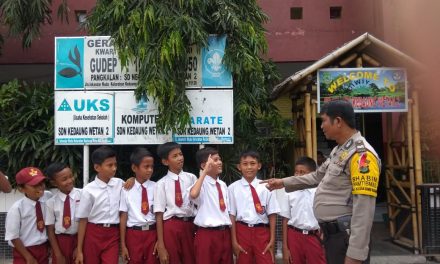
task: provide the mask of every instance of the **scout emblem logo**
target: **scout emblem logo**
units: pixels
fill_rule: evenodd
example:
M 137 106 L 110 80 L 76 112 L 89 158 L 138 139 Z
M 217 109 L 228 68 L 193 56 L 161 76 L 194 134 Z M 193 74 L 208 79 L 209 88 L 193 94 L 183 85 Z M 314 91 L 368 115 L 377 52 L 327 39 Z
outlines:
M 221 198 L 219 202 L 221 207 L 225 206 L 225 203 L 223 197 L 222 200 Z
M 369 160 L 367 158 L 367 153 L 363 153 L 359 159 L 359 172 L 364 173 L 368 173 L 369 171 Z
M 64 222 L 64 226 L 70 226 L 70 224 L 71 218 L 69 216 L 65 216 L 63 220 Z
M 175 196 L 176 194 L 176 199 L 175 197 L 176 201 L 181 201 L 182 200 L 182 196 L 180 192 L 176 192 Z
M 31 170 L 30 168 L 29 175 L 33 177 L 37 175 L 38 174 L 37 170 L 32 168 Z

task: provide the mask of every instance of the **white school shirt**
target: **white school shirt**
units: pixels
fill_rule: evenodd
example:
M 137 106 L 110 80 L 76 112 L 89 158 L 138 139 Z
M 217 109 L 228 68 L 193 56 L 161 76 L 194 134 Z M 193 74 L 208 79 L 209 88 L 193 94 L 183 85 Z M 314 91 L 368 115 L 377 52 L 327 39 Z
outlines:
M 63 228 L 64 207 L 64 203 L 67 195 L 60 191 L 56 192 L 46 203 L 47 213 L 45 220 L 45 225 L 54 225 L 56 234 L 76 234 L 78 230 L 78 223 L 75 219 L 75 208 L 79 205 L 81 193 L 81 189 L 73 188 L 69 194 L 70 200 L 71 226 L 67 229 Z
M 192 202 L 188 199 L 188 195 L 184 193 L 196 182 L 197 178 L 194 174 L 189 173 L 181 171 L 178 175 L 170 171 L 161 179 L 157 182 L 155 191 L 154 196 L 154 212 L 164 212 L 163 219 L 164 221 L 174 216 L 181 217 L 192 217 L 196 214 L 196 210 Z M 182 195 L 183 203 L 181 207 L 176 206 L 175 201 L 175 181 L 179 179 Z
M 76 209 L 75 214 L 76 219 L 84 218 L 88 218 L 88 222 L 96 224 L 119 224 L 119 206 L 121 191 L 124 181 L 118 178 L 111 178 L 107 184 L 97 177 L 96 177 L 94 181 L 86 185 L 82 191 L 79 205 Z
M 228 191 L 227 187 L 225 183 L 219 179 L 216 180 L 210 176 L 206 175 L 202 184 L 199 196 L 195 199 L 190 198 L 198 207 L 196 216 L 194 220 L 194 224 L 201 227 L 214 227 L 227 225 L 231 225 L 228 208 L 229 208 L 229 204 Z M 219 182 L 221 189 L 226 208 L 225 211 L 221 211 L 219 201 L 219 194 L 216 186 L 216 182 Z M 188 193 L 192 187 L 192 186 L 188 189 Z
M 280 215 L 288 219 L 288 225 L 293 226 L 297 228 L 310 231 L 319 229 L 319 225 L 314 215 L 313 210 L 313 202 L 316 190 L 316 188 L 307 189 L 286 193 L 287 199 L 282 199 L 283 203 L 282 208 Z
M 127 227 L 140 226 L 147 225 L 145 224 L 151 225 L 155 223 L 155 216 L 153 211 L 154 191 L 156 183 L 150 180 L 146 181 L 141 185 L 136 179 L 134 186 L 129 190 L 122 189 L 121 198 L 119 209 L 119 211 L 128 212 Z M 145 215 L 141 212 L 142 192 L 142 185 L 146 188 L 147 192 L 149 208 L 149 212 Z
M 260 180 L 255 178 L 251 183 L 255 189 L 263 209 L 263 215 L 256 212 L 252 195 L 251 189 L 248 182 L 245 178 L 239 180 L 234 182 L 228 187 L 230 204 L 229 213 L 235 216 L 237 221 L 241 221 L 250 224 L 261 224 L 259 223 L 268 224 L 269 222 L 268 215 L 281 213 L 275 194 L 267 189 L 264 184 L 260 184 Z
M 45 243 L 48 239 L 45 228 L 42 233 L 37 229 L 36 218 L 36 201 L 30 199 L 25 196 L 21 199 L 15 202 L 9 210 L 6 217 L 5 230 L 5 239 L 11 247 L 13 247 L 12 240 L 19 238 L 26 247 L 38 245 Z M 43 219 L 45 219 L 47 215 L 45 202 L 52 197 L 52 193 L 45 190 L 43 196 L 39 199 L 43 215 Z

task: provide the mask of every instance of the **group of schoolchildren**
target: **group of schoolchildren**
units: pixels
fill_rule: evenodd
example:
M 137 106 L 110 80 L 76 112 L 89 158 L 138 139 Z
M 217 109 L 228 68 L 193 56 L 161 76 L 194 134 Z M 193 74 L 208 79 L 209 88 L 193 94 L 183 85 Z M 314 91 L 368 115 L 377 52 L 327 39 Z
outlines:
M 180 145 L 172 141 L 158 146 L 157 154 L 169 171 L 156 183 L 150 180 L 154 167 L 154 157 L 146 148 L 136 148 L 130 156 L 131 168 L 135 176 L 126 181 L 114 177 L 117 169 L 116 152 L 108 146 L 99 147 L 92 154 L 92 161 L 97 174 L 95 179 L 82 189 L 74 188 L 74 177 L 69 167 L 60 163 L 53 163 L 46 168 L 45 173 L 34 167 L 24 168 L 15 175 L 19 190 L 26 195 L 11 207 L 7 214 L 5 239 L 13 249 L 13 263 L 34 264 L 48 264 L 50 254 L 53 263 L 96 264 L 100 263 L 117 264 L 120 254 L 127 263 L 165 263 L 202 264 L 233 263 L 233 254 L 237 263 L 274 263 L 274 253 L 276 214 L 283 216 L 283 252 L 285 263 L 325 263 L 324 253 L 319 239 L 319 228 L 312 210 L 313 190 L 305 190 L 288 194 L 281 204 L 277 203 L 276 194 L 269 191 L 256 176 L 261 167 L 260 156 L 256 151 L 244 151 L 237 166 L 243 177 L 228 187 L 219 177 L 222 171 L 222 160 L 217 150 L 210 147 L 199 149 L 196 154 L 196 161 L 201 171 L 198 178 L 193 174 L 183 171 L 184 159 Z M 295 166 L 295 175 L 300 175 L 314 170 L 317 166 L 311 158 L 301 158 Z M 46 178 L 57 190 L 53 192 L 45 191 Z

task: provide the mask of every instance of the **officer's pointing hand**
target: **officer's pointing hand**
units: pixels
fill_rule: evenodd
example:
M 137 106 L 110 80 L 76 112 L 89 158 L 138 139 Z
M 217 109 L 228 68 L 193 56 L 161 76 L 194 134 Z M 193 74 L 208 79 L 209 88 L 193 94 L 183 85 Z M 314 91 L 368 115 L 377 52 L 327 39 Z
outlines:
M 284 187 L 284 184 L 282 179 L 271 178 L 271 179 L 261 181 L 260 184 L 266 184 L 266 188 L 267 188 L 271 191 L 276 189 L 280 189 Z

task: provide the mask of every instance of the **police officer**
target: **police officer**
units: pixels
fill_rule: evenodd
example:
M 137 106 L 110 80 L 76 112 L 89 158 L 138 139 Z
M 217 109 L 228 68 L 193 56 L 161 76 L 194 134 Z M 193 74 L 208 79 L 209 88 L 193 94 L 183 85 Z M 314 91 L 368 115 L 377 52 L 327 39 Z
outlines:
M 316 171 L 301 177 L 289 177 L 282 179 L 272 179 L 264 181 L 270 190 L 277 189 L 285 187 L 286 191 L 290 192 L 312 187 L 318 185 L 314 200 L 314 212 L 323 233 L 323 242 L 325 247 L 328 264 L 369 263 L 369 251 L 370 233 L 374 214 L 380 170 L 380 161 L 376 152 L 355 128 L 354 110 L 348 101 L 339 100 L 329 102 L 323 105 L 321 112 L 322 123 L 321 127 L 327 139 L 335 140 L 338 144 L 332 151 L 328 158 Z

